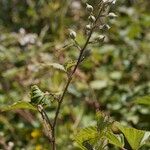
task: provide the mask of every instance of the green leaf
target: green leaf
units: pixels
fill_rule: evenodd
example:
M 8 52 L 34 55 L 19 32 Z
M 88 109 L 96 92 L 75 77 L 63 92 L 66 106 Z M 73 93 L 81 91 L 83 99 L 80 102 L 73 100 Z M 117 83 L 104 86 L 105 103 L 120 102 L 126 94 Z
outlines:
M 123 137 L 120 136 L 122 135 L 116 135 L 111 132 L 107 132 L 106 135 L 105 135 L 108 140 L 109 143 L 119 147 L 122 148 L 124 147 L 124 141 Z
M 28 102 L 20 101 L 17 102 L 11 105 L 3 107 L 1 110 L 4 111 L 9 111 L 19 109 L 28 109 L 35 110 L 37 109 Z
M 96 127 L 90 126 L 91 127 L 87 127 L 85 128 L 80 130 L 75 136 L 75 138 L 74 138 L 79 147 L 83 150 L 86 150 L 87 148 L 86 149 L 85 144 L 89 146 L 91 145 L 91 146 L 96 143 L 97 139 L 97 132 Z
M 143 96 L 145 97 L 140 97 L 135 100 L 135 103 L 140 104 L 146 105 L 150 105 L 150 96 Z
M 146 142 L 149 138 L 150 134 L 150 132 L 149 132 L 142 130 L 138 130 L 134 128 L 131 128 L 123 126 L 119 123 L 116 123 L 116 125 L 118 128 L 124 135 L 130 145 L 133 150 L 137 150 L 146 143 Z

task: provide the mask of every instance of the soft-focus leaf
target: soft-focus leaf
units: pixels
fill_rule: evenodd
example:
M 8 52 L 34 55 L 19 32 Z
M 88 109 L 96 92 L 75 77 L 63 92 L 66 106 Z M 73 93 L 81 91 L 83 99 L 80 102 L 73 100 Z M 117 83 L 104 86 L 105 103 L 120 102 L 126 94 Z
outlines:
M 20 109 L 28 109 L 35 110 L 37 109 L 28 102 L 20 101 L 18 102 L 17 102 L 11 105 L 3 107 L 3 108 L 0 109 L 3 111 L 8 111 Z
M 107 81 L 103 80 L 93 80 L 95 81 L 91 81 L 90 84 L 91 88 L 94 89 L 99 90 L 107 87 L 108 84 Z
M 145 97 L 140 97 L 135 100 L 135 103 L 146 105 L 150 106 L 150 96 L 143 96 Z
M 9 122 L 8 118 L 2 115 L 0 115 L 0 123 L 4 124 L 6 128 L 7 127 L 10 131 L 14 131 L 14 129 L 13 125 Z

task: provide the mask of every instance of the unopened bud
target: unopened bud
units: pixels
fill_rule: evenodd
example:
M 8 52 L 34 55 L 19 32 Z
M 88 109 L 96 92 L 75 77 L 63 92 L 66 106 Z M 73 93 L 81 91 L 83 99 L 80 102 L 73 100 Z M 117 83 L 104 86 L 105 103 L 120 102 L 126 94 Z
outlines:
M 93 13 L 93 7 L 87 3 L 86 4 L 86 8 L 87 12 L 91 13 L 92 11 Z
M 96 18 L 92 15 L 91 14 L 88 18 L 88 19 L 91 23 L 95 22 Z
M 99 42 L 103 42 L 105 37 L 104 35 L 100 35 L 95 39 Z
M 70 34 L 69 32 L 70 38 L 74 40 L 76 37 L 76 32 L 72 30 L 70 30 Z
M 111 12 L 111 13 L 108 14 L 108 17 L 112 18 L 116 18 L 118 16 L 116 14 Z
M 85 58 L 90 56 L 91 54 L 91 49 L 86 49 L 83 54 L 84 59 Z
M 86 25 L 86 30 L 91 30 L 92 29 L 91 25 L 87 24 L 89 25 Z
M 102 31 L 103 30 L 106 31 L 110 29 L 110 26 L 107 24 L 105 24 L 99 27 Z

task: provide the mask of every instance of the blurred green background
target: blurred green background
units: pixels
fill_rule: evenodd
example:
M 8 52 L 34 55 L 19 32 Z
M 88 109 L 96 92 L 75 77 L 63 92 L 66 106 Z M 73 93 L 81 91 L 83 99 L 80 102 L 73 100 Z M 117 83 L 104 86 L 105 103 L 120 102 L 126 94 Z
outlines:
M 90 57 L 87 58 L 78 69 L 69 88 L 62 107 L 57 129 L 57 137 L 58 149 L 63 150 L 76 150 L 73 141 L 73 135 L 78 128 L 84 127 L 95 124 L 95 111 L 97 107 L 109 114 L 116 120 L 139 129 L 150 130 L 150 113 L 149 108 L 145 106 L 133 105 L 133 100 L 138 97 L 150 94 L 150 27 L 150 0 L 118 0 L 115 6 L 111 7 L 111 11 L 116 13 L 119 16 L 115 19 L 108 20 L 108 23 L 111 27 L 110 31 L 106 33 L 107 39 L 103 45 L 88 46 L 92 52 Z M 11 104 L 20 100 L 30 101 L 30 97 L 29 93 L 31 85 L 36 84 L 44 91 L 56 93 L 60 93 L 64 86 L 67 77 L 64 73 L 54 69 L 39 68 L 37 63 L 48 63 L 53 62 L 63 64 L 69 61 L 76 60 L 79 52 L 74 48 L 61 49 L 61 47 L 71 42 L 68 36 L 68 29 L 74 29 L 77 33 L 77 41 L 82 45 L 85 40 L 85 26 L 87 23 L 87 15 L 85 9 L 85 4 L 86 0 L 0 0 L 0 103 L 1 107 Z M 11 147 L 16 150 L 47 150 L 49 146 L 48 139 L 44 136 L 40 120 L 40 115 L 31 111 L 21 110 L 10 112 L 0 114 L 0 149 L 4 149 L 7 147 Z M 48 114 L 50 118 L 54 116 L 56 105 L 54 101 L 51 107 L 47 109 Z M 95 8 L 99 0 L 88 0 Z M 116 150 L 113 146 L 111 149 Z M 144 147 L 141 149 L 149 149 Z

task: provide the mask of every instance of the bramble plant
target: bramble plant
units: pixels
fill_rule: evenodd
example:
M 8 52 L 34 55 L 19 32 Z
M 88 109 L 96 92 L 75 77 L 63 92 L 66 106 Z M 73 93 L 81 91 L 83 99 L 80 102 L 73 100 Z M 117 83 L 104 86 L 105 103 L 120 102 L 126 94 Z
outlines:
M 88 48 L 88 46 L 93 44 L 97 44 L 101 45 L 105 42 L 105 38 L 104 32 L 109 32 L 110 26 L 106 23 L 107 19 L 112 19 L 118 16 L 114 13 L 109 11 L 110 7 L 115 4 L 115 0 L 99 0 L 98 6 L 94 9 L 90 4 L 86 3 L 86 11 L 88 15 L 88 23 L 85 27 L 86 37 L 86 42 L 81 46 L 76 38 L 78 34 L 74 30 L 70 29 L 69 32 L 69 36 L 72 42 L 72 43 L 63 47 L 72 47 L 70 46 L 76 47 L 79 51 L 79 55 L 76 61 L 68 62 L 64 66 L 56 63 L 46 64 L 39 64 L 40 67 L 53 67 L 61 71 L 65 72 L 67 76 L 67 80 L 62 93 L 56 94 L 54 93 L 44 92 L 36 85 L 31 86 L 31 102 L 18 102 L 9 107 L 3 108 L 3 111 L 6 111 L 14 109 L 22 109 L 20 108 L 28 109 L 37 110 L 41 115 L 43 121 L 42 122 L 47 137 L 48 137 L 50 144 L 50 148 L 53 150 L 57 150 L 57 139 L 56 132 L 58 124 L 57 123 L 66 94 L 69 86 L 79 65 L 89 56 L 91 52 Z M 87 127 L 81 130 L 75 134 L 74 139 L 76 142 L 78 147 L 84 150 L 107 150 L 110 143 L 111 144 L 125 150 L 125 145 L 124 138 L 127 140 L 132 150 L 138 150 L 140 147 L 149 142 L 150 133 L 142 130 L 138 130 L 134 128 L 126 127 L 115 121 L 110 117 L 103 112 L 96 110 L 96 121 L 98 123 L 94 126 Z M 54 118 L 49 118 L 46 112 L 46 108 L 51 107 L 51 103 L 54 101 L 58 103 L 55 109 L 55 113 Z M 100 35 L 93 36 L 93 34 L 96 30 L 100 31 Z

